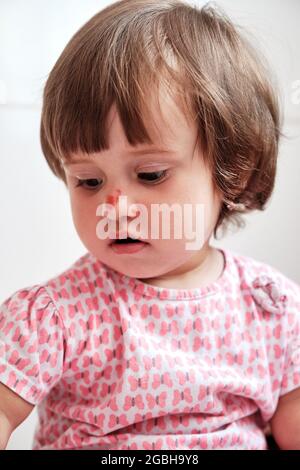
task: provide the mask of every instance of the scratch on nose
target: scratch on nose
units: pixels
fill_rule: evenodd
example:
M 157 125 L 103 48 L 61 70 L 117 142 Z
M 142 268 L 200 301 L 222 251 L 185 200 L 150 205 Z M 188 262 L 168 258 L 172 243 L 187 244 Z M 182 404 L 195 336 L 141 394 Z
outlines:
M 118 203 L 119 196 L 121 195 L 121 191 L 118 189 L 116 189 L 114 193 L 110 195 L 108 195 L 106 199 L 106 203 L 110 204 L 114 206 Z

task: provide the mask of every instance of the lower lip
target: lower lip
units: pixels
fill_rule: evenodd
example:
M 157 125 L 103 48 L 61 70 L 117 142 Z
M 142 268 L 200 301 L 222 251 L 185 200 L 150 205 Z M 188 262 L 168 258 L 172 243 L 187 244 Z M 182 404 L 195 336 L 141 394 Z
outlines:
M 149 243 L 140 242 L 135 243 L 121 244 L 114 243 L 110 246 L 115 253 L 120 254 L 129 254 L 136 253 L 144 249 L 148 244 Z

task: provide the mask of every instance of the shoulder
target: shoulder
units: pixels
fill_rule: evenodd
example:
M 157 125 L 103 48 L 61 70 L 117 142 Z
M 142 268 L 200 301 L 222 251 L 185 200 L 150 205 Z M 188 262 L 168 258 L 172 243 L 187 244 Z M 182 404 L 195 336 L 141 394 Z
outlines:
M 26 312 L 31 312 L 33 311 L 38 312 L 42 315 L 45 311 L 49 312 L 49 307 L 54 304 L 51 297 L 45 288 L 45 286 L 41 284 L 37 284 L 35 285 L 27 286 L 19 289 L 11 293 L 0 305 L 0 319 L 3 318 L 5 313 L 9 312 L 10 316 L 10 319 L 25 319 Z
M 119 277 L 117 272 L 113 271 L 89 252 L 87 252 L 62 272 L 53 277 L 43 284 L 45 289 L 55 304 L 58 311 L 67 327 L 74 326 L 74 319 L 82 322 L 84 317 L 88 320 L 92 315 L 98 315 L 106 307 L 113 302 L 116 293 Z
M 3 347 L 6 352 L 19 347 L 22 351 L 26 346 L 28 341 L 34 341 L 38 338 L 39 343 L 45 343 L 48 337 L 54 334 L 58 337 L 60 335 L 64 335 L 66 330 L 63 320 L 56 307 L 55 303 L 43 285 L 32 285 L 17 290 L 10 294 L 0 305 L 0 348 L 2 356 L 3 354 Z
M 66 317 L 65 313 L 69 304 L 76 306 L 76 302 L 85 298 L 90 299 L 97 290 L 107 290 L 106 281 L 107 277 L 107 270 L 104 264 L 99 261 L 89 253 L 86 253 L 65 270 L 43 282 L 21 288 L 13 292 L 0 303 L 0 310 L 3 318 L 4 312 L 9 312 L 10 318 L 14 315 L 20 315 L 25 317 L 25 312 L 38 312 L 40 317 L 43 315 L 49 315 L 50 310 L 58 314 L 62 320 Z
M 88 252 L 82 256 L 71 265 L 67 269 L 48 280 L 44 285 L 48 292 L 52 294 L 53 298 L 56 300 L 62 299 L 66 300 L 75 301 L 80 297 L 84 297 L 88 295 L 93 295 L 98 288 L 103 292 L 113 288 L 110 273 L 110 269 L 103 263 L 92 255 L 92 254 Z
M 44 285 L 32 285 L 13 292 L 0 306 L 0 368 L 1 382 L 23 398 L 33 404 L 37 404 L 46 394 L 62 375 L 65 347 L 68 341 L 68 332 L 52 297 L 47 291 Z
M 227 250 L 234 266 L 236 275 L 238 278 L 239 287 L 243 294 L 253 299 L 257 305 L 261 306 L 265 310 L 274 313 L 282 314 L 287 312 L 296 311 L 300 312 L 300 285 L 295 281 L 283 273 L 277 268 L 271 264 L 236 252 Z

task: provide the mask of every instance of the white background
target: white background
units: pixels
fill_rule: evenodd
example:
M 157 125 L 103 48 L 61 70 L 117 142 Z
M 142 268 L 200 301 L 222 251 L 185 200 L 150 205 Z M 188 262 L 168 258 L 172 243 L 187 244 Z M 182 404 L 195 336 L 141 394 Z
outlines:
M 50 171 L 42 154 L 39 141 L 39 126 L 42 90 L 48 74 L 67 42 L 80 26 L 99 10 L 114 2 L 97 0 L 0 0 L 0 165 L 1 173 L 0 196 L 1 225 L 0 240 L 0 303 L 13 292 L 20 288 L 42 282 L 64 270 L 86 251 L 73 227 L 67 189 Z M 293 83 L 300 79 L 300 2 L 296 0 L 225 0 L 217 2 L 234 20 L 248 28 L 267 57 L 279 80 L 285 111 L 285 132 L 289 138 L 282 141 L 279 158 L 276 188 L 266 210 L 248 215 L 246 228 L 212 244 L 234 250 L 268 263 L 281 270 L 284 274 L 300 283 L 300 221 L 300 162 L 299 158 L 300 140 L 300 103 L 292 103 Z M 35 410 L 13 434 L 7 449 L 30 449 L 36 420 Z M 200 5 L 205 2 L 189 2 Z

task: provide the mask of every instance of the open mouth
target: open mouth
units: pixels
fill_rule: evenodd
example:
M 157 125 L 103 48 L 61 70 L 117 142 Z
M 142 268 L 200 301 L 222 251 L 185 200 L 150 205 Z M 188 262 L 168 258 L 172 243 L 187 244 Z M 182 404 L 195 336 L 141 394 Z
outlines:
M 148 246 L 150 246 L 149 243 L 142 240 L 134 239 L 130 237 L 125 238 L 117 239 L 116 239 L 111 242 L 110 245 L 111 249 L 117 254 L 132 254 L 137 253 L 144 249 Z
M 144 243 L 140 240 L 131 238 L 132 237 L 129 237 L 121 239 L 116 239 L 111 242 L 111 243 L 120 244 L 125 244 L 140 243 Z

